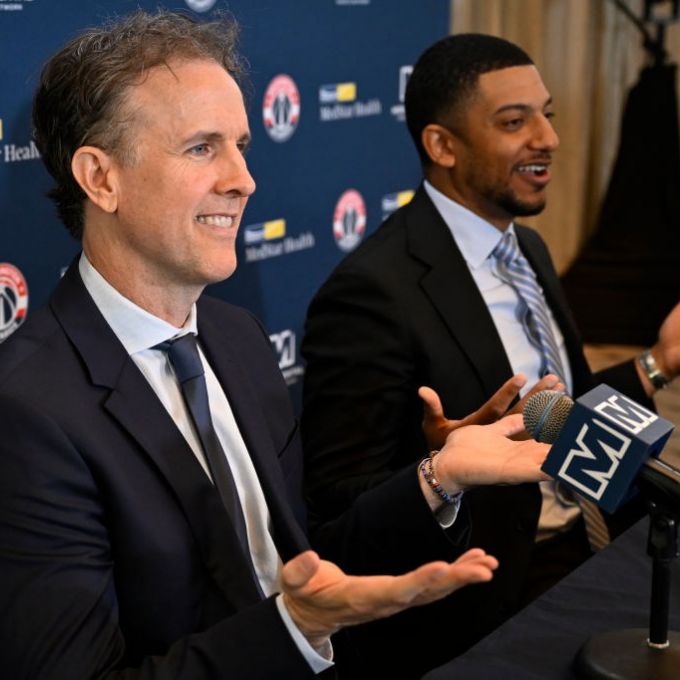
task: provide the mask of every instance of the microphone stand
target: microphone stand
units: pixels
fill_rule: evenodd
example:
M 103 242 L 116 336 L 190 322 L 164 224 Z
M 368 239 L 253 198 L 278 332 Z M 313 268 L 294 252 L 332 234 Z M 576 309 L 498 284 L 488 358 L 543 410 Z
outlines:
M 660 461 L 649 460 L 648 467 L 643 467 L 638 478 L 638 485 L 646 499 L 650 517 L 647 552 L 653 559 L 649 628 L 648 632 L 644 629 L 632 629 L 602 633 L 591 637 L 580 650 L 574 664 L 578 677 L 587 680 L 676 680 L 680 677 L 680 632 L 668 631 L 670 590 L 670 573 L 673 560 L 678 557 L 678 525 L 680 521 L 680 492 L 677 484 L 655 468 L 667 467 Z

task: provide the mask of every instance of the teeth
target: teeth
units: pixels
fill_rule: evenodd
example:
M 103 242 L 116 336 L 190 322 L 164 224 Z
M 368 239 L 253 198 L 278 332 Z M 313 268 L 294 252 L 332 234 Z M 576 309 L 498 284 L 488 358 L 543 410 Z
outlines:
M 518 169 L 519 172 L 532 173 L 538 173 L 543 172 L 547 170 L 547 166 L 540 164 L 533 164 L 529 165 L 519 166 Z
M 214 226 L 223 227 L 227 228 L 232 226 L 234 220 L 231 216 L 215 215 L 201 215 L 196 218 L 199 223 Z

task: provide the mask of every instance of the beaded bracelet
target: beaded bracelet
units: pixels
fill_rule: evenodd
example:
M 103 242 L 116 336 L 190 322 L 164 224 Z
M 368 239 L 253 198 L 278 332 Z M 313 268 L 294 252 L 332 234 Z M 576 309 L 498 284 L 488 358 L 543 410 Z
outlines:
M 450 505 L 455 504 L 459 494 L 456 494 L 454 498 L 446 492 L 434 475 L 433 464 L 433 457 L 439 452 L 435 451 L 430 454 L 430 456 L 423 459 L 419 465 L 419 468 L 427 484 L 434 492 L 445 504 Z

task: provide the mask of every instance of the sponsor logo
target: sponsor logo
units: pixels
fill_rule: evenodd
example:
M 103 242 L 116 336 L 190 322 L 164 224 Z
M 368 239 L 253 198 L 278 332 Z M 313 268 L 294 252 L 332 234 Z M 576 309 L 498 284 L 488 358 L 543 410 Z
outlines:
M 405 106 L 404 106 L 406 87 L 410 76 L 413 70 L 413 65 L 402 65 L 399 70 L 398 97 L 398 104 L 393 105 L 390 110 L 391 115 L 397 120 L 401 122 L 405 121 Z
M 216 0 L 185 0 L 187 6 L 191 9 L 195 11 L 200 13 L 205 12 L 211 9 L 215 4 Z
M 326 85 L 322 85 L 319 89 L 319 101 L 322 103 L 349 102 L 356 100 L 356 91 L 357 93 L 356 83 L 350 82 L 342 83 Z
M 590 423 L 586 423 L 582 426 L 576 439 L 577 448 L 571 448 L 558 473 L 557 477 L 570 483 L 583 494 L 596 500 L 600 500 L 606 491 L 609 484 L 631 443 L 631 439 L 604 422 L 594 418 Z
M 338 247 L 342 250 L 348 252 L 354 249 L 360 242 L 365 232 L 366 224 L 366 207 L 362 196 L 358 191 L 351 189 L 343 193 L 336 204 L 333 221 L 333 234 Z
M 363 6 L 370 5 L 371 0 L 335 0 L 336 6 Z
M 286 233 L 286 219 L 277 219 L 249 225 L 242 228 L 245 250 L 246 262 L 255 262 L 285 255 L 315 247 L 314 234 L 309 231 L 293 236 Z
M 0 147 L 0 161 L 7 163 L 35 160 L 40 159 L 40 154 L 34 141 L 30 140 L 27 145 L 20 145 L 13 143 L 7 143 Z M 0 118 L 0 140 L 3 140 L 5 130 L 3 120 Z
M 274 77 L 267 87 L 263 101 L 263 120 L 265 129 L 271 138 L 277 142 L 285 142 L 293 135 L 299 122 L 300 114 L 300 96 L 295 82 L 288 76 L 283 73 Z
M 304 369 L 298 362 L 296 348 L 296 337 L 294 331 L 287 329 L 277 333 L 271 334 L 269 337 L 275 352 L 278 358 L 278 364 L 287 385 L 291 385 L 296 383 L 304 373 Z
M 381 201 L 382 213 L 382 219 L 384 220 L 395 211 L 399 208 L 409 203 L 413 197 L 415 191 L 411 190 L 404 190 L 399 192 L 388 194 L 383 196 Z
M 4 162 L 8 163 L 35 160 L 40 159 L 40 154 L 34 141 L 30 140 L 29 145 L 4 144 L 3 147 L 2 157 Z
M 21 272 L 15 267 L 8 263 L 0 263 L 0 343 L 16 330 L 25 320 L 28 308 L 28 290 L 26 282 Z
M 320 117 L 321 122 L 327 122 L 380 115 L 382 111 L 382 105 L 379 99 L 375 98 L 365 101 L 357 101 L 357 85 L 353 82 L 344 82 L 346 83 L 328 84 L 319 87 Z
M 265 241 L 281 238 L 285 236 L 286 228 L 286 221 L 282 219 L 270 221 L 249 225 L 244 228 L 244 241 L 246 245 L 256 244 Z
M 35 0 L 0 0 L 0 12 L 5 11 L 19 11 L 23 10 L 25 5 L 29 4 Z

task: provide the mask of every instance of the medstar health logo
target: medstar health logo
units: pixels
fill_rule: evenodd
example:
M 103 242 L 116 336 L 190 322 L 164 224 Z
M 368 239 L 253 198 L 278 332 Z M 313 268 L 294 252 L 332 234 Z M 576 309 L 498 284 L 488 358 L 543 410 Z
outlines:
M 286 142 L 293 134 L 298 124 L 300 115 L 300 97 L 298 89 L 294 81 L 288 75 L 280 74 L 273 78 L 266 89 L 263 102 L 263 120 L 266 131 L 275 142 Z
M 21 272 L 15 267 L 8 263 L 0 263 L 0 342 L 2 342 L 18 328 L 25 319 L 28 307 L 28 290 L 26 282 Z
M 211 9 L 215 4 L 217 0 L 185 0 L 188 7 L 193 10 L 200 13 L 205 12 Z
M 359 192 L 353 189 L 349 189 L 342 194 L 335 207 L 333 226 L 333 233 L 337 244 L 340 249 L 347 252 L 353 250 L 359 243 L 364 235 L 366 224 L 366 208 L 363 198 Z

